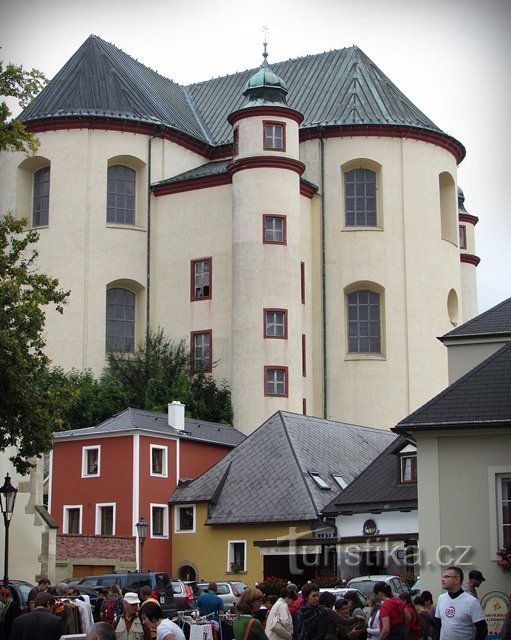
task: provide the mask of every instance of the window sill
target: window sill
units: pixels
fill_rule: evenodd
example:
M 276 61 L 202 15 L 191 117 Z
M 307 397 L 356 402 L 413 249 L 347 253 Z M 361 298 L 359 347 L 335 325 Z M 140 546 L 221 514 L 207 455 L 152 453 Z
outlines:
M 362 360 L 367 361 L 386 361 L 386 356 L 382 354 L 362 353 L 350 353 L 345 356 L 345 361 L 358 361 Z
M 225 571 L 226 575 L 235 575 L 233 576 L 240 575 L 247 575 L 248 572 L 245 570 L 241 571 Z
M 384 230 L 382 227 L 378 226 L 345 226 L 340 230 L 343 232 L 349 232 L 353 231 L 357 232 L 364 231 L 376 231 L 383 232 Z
M 137 225 L 117 223 L 108 223 L 107 221 L 106 226 L 107 228 L 116 229 L 120 229 L 145 232 L 148 230 L 144 227 L 142 227 Z

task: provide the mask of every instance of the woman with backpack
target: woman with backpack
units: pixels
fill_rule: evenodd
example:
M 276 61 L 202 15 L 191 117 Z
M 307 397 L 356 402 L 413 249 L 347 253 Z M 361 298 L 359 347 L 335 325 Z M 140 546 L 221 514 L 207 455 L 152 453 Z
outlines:
M 107 597 L 104 600 L 101 606 L 100 615 L 101 620 L 107 622 L 115 627 L 117 621 L 122 614 L 123 608 L 122 592 L 120 588 L 117 584 L 113 584 L 109 589 Z

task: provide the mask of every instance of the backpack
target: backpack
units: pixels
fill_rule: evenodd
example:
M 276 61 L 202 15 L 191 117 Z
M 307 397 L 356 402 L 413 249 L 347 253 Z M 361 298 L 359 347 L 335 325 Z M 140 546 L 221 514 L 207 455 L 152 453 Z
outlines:
M 107 622 L 113 626 L 115 623 L 117 613 L 117 609 L 118 605 L 117 598 L 110 597 L 105 600 L 104 615 L 104 621 Z

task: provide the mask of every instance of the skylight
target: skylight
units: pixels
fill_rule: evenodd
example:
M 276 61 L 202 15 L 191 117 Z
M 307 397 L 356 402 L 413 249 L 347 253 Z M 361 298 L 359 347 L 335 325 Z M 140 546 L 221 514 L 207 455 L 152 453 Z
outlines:
M 318 472 L 309 472 L 310 475 L 319 488 L 324 489 L 330 489 L 330 487 L 327 483 L 320 475 Z
M 340 474 L 332 474 L 332 476 L 341 489 L 345 489 L 347 485 L 347 483 Z

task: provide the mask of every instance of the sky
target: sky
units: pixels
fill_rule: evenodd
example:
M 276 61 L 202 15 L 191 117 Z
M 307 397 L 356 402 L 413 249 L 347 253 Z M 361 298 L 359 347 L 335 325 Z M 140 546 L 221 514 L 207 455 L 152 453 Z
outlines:
M 511 140 L 511 0 L 308 0 L 119 0 L 0 0 L 0 59 L 43 71 L 51 79 L 91 33 L 103 38 L 161 74 L 183 85 L 260 66 L 264 27 L 268 27 L 268 63 L 358 45 L 419 109 L 444 131 L 464 144 L 468 153 L 458 169 L 458 185 L 464 190 L 466 211 L 480 219 L 476 227 L 476 254 L 482 259 L 477 269 L 479 313 L 511 296 L 511 213 L 506 156 Z

